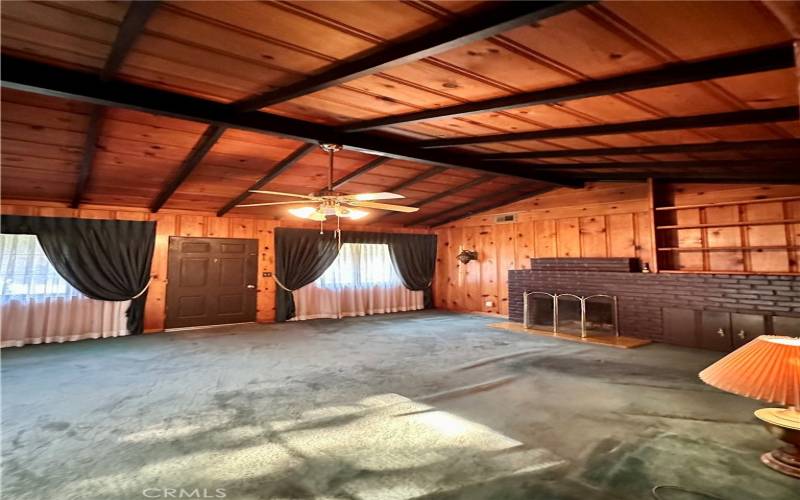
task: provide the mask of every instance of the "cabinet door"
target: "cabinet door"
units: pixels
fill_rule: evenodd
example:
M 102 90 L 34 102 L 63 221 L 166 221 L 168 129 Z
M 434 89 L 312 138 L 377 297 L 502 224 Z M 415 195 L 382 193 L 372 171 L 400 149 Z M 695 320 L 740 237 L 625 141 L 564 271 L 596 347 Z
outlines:
M 772 318 L 773 320 L 773 331 L 775 335 L 780 335 L 796 337 L 800 337 L 800 318 L 796 317 L 786 317 L 776 316 Z
M 662 308 L 662 315 L 664 339 L 668 343 L 691 347 L 698 347 L 696 332 L 695 310 L 672 308 Z
M 732 313 L 731 318 L 732 334 L 734 347 L 737 348 L 756 338 L 757 337 L 766 333 L 765 323 L 765 319 L 763 315 Z
M 723 351 L 728 351 L 732 349 L 731 322 L 730 313 L 711 311 L 702 311 L 701 341 L 701 348 Z

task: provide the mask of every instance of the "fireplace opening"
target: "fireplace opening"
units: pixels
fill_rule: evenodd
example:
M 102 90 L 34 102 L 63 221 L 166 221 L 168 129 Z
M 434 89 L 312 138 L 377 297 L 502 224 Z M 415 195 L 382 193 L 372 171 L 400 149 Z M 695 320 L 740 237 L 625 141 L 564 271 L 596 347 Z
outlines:
M 617 313 L 617 297 L 601 294 L 584 297 L 568 293 L 556 294 L 540 291 L 526 291 L 523 296 L 524 302 L 524 309 L 523 316 L 525 328 L 550 331 L 554 333 L 564 333 L 583 337 L 592 336 L 619 336 Z

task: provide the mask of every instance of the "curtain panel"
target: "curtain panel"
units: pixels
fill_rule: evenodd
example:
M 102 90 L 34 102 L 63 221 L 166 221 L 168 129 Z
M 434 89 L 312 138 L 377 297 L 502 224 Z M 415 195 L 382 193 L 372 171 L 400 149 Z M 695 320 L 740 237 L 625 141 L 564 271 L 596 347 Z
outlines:
M 69 284 L 91 299 L 107 301 L 131 301 L 127 311 L 127 328 L 132 335 L 142 333 L 144 324 L 144 311 L 155 240 L 155 222 L 45 217 L 4 216 L 0 220 L 0 232 L 11 234 L 31 234 L 36 235 L 45 254 L 56 270 Z
M 73 287 L 57 272 L 44 253 L 35 235 L 23 234 L 0 234 L 0 344 L 0 348 L 33 344 L 70 341 L 91 338 L 102 338 L 128 335 L 126 313 L 130 301 L 118 302 L 92 300 L 85 296 Z
M 332 231 L 320 234 L 318 230 L 290 228 L 276 228 L 275 233 L 276 255 L 276 280 L 278 284 L 276 295 L 276 321 L 286 321 L 295 315 L 295 306 L 292 292 L 317 280 L 334 261 L 338 254 L 338 243 Z M 341 231 L 341 243 L 387 244 L 393 264 L 407 289 L 423 292 L 425 308 L 433 308 L 431 285 L 435 269 L 436 255 L 436 235 L 420 234 Z

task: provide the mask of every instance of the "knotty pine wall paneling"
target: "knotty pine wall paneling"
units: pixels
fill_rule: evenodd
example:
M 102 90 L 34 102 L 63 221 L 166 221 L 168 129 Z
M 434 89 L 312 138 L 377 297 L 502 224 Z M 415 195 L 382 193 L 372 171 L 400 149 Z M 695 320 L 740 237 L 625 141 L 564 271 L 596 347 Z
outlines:
M 263 272 L 274 272 L 274 231 L 277 226 L 319 228 L 317 224 L 310 225 L 299 221 L 238 217 L 218 217 L 210 213 L 198 213 L 164 211 L 154 214 L 142 209 L 112 207 L 72 209 L 45 203 L 38 205 L 27 202 L 3 201 L 2 214 L 55 217 L 69 217 L 99 219 L 156 221 L 156 239 L 151 274 L 153 281 L 149 288 L 145 312 L 145 332 L 158 332 L 163 330 L 166 313 L 166 295 L 169 240 L 170 236 L 199 237 L 239 238 L 257 239 L 259 248 L 257 294 L 257 321 L 262 323 L 273 322 L 275 317 L 275 283 L 272 277 L 263 277 Z M 368 225 L 364 230 L 390 232 L 428 232 L 423 230 L 386 226 Z M 343 229 L 358 230 L 358 226 L 343 225 Z M 480 281 L 474 277 L 476 287 L 480 285 Z M 328 230 L 333 230 L 329 223 Z
M 561 189 L 435 228 L 439 238 L 433 298 L 437 308 L 508 315 L 508 270 L 529 268 L 532 257 L 637 257 L 655 270 L 655 242 L 648 184 L 605 183 L 592 185 L 581 190 Z M 800 238 L 800 223 L 681 229 L 675 231 L 671 245 L 682 248 L 718 247 L 723 250 L 675 252 L 670 262 L 672 270 L 689 272 L 752 273 L 797 273 Z M 675 210 L 675 225 L 716 224 L 729 222 L 800 219 L 800 199 L 774 202 Z M 800 186 L 677 184 L 660 187 L 668 190 L 666 198 L 677 206 L 796 196 L 800 195 Z M 455 258 L 461 248 L 478 251 L 479 259 L 464 265 Z M 515 223 L 494 224 L 494 215 L 510 213 L 518 215 Z M 788 247 L 756 251 L 741 250 L 742 246 Z

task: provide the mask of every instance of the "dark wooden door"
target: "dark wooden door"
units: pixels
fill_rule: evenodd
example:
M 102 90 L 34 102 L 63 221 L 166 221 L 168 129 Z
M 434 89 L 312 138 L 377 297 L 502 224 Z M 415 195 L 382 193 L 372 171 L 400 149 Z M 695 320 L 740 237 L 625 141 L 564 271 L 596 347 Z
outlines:
M 669 343 L 686 346 L 693 347 L 697 346 L 695 312 L 694 310 L 675 308 L 663 308 L 662 313 L 663 328 L 665 339 Z
M 239 239 L 171 237 L 169 244 L 166 328 L 174 328 L 255 321 L 256 310 L 257 256 L 258 240 Z
M 703 311 L 702 314 L 700 337 L 700 346 L 703 348 L 724 351 L 730 351 L 733 347 L 731 332 L 731 317 L 730 313 L 713 311 Z
M 733 313 L 731 317 L 732 336 L 734 348 L 738 348 L 766 332 L 765 318 L 762 315 Z

